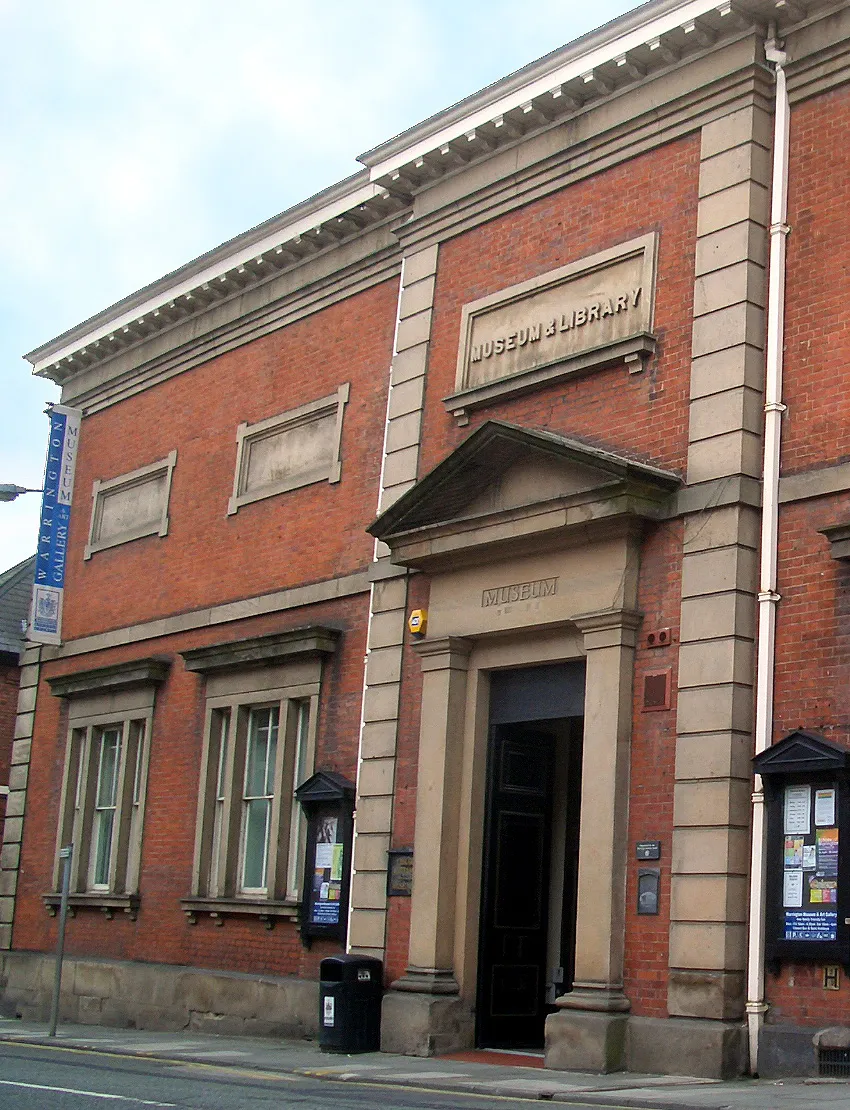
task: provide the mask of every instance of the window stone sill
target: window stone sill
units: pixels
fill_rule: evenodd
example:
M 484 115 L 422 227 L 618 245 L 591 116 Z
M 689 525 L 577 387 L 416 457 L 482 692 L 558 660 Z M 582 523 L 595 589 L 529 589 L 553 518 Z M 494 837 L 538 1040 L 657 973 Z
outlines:
M 117 911 L 126 914 L 132 922 L 136 920 L 140 903 L 140 896 L 136 894 L 111 894 L 107 892 L 85 892 L 68 894 L 69 915 L 74 917 L 79 909 L 99 909 L 108 920 L 112 919 Z M 45 906 L 50 916 L 56 916 L 61 903 L 61 894 L 52 892 L 42 895 Z
M 234 898 L 213 898 L 191 897 L 181 899 L 181 906 L 190 924 L 195 925 L 200 916 L 208 915 L 217 926 L 223 926 L 228 916 L 246 916 L 258 918 L 270 931 L 278 919 L 288 920 L 298 922 L 300 915 L 300 902 L 253 900 Z

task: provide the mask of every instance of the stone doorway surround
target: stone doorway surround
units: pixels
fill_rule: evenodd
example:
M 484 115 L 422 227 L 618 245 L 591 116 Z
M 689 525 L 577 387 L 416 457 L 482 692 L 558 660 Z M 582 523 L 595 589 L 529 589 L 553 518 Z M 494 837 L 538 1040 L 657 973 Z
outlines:
M 641 536 L 646 528 L 666 516 L 669 499 L 681 482 L 675 475 L 554 434 L 489 420 L 379 518 L 370 531 L 390 547 L 392 562 L 431 574 L 428 635 L 416 645 L 423 671 L 409 967 L 384 998 L 383 1049 L 422 1056 L 470 1047 L 473 1043 L 490 671 L 584 658 L 586 662 L 585 721 L 575 987 L 566 1005 L 547 1020 L 547 1065 L 604 1070 L 621 1065 L 628 1005 L 622 987 L 624 902 L 633 655 L 640 618 L 636 608 Z

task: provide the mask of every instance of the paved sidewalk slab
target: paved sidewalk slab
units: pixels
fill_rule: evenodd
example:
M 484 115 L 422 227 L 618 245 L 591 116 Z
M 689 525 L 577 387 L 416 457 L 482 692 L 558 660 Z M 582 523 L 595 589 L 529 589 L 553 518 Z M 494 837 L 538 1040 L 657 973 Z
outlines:
M 397 1056 L 379 1053 L 348 1055 L 322 1052 L 315 1042 L 225 1036 L 202 1033 L 168 1033 L 65 1024 L 50 1039 L 46 1024 L 0 1018 L 0 1041 L 60 1046 L 65 1048 L 226 1067 L 332 1081 L 422 1087 L 433 1090 L 588 1105 L 630 1107 L 636 1110 L 841 1110 L 850 1110 L 850 1082 L 826 1080 L 773 1081 L 741 1080 L 727 1082 L 684 1076 L 641 1075 L 623 1072 L 606 1075 L 554 1071 L 526 1066 L 487 1062 Z

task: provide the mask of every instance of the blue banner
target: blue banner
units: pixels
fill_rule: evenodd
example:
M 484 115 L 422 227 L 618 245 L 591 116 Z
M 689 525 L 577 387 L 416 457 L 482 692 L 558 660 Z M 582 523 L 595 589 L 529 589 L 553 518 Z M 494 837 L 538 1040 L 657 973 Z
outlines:
M 50 411 L 50 429 L 36 561 L 35 578 L 29 638 L 35 642 L 61 644 L 61 618 L 75 466 L 79 439 L 81 412 L 56 404 Z

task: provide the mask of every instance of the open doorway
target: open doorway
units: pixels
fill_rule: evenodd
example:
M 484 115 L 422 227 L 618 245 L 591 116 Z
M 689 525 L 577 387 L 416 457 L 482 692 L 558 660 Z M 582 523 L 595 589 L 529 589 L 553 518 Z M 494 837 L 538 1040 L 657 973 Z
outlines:
M 555 998 L 573 987 L 581 778 L 584 666 L 579 662 L 492 673 L 475 1038 L 479 1047 L 542 1048 L 546 1014 L 552 1011 Z

